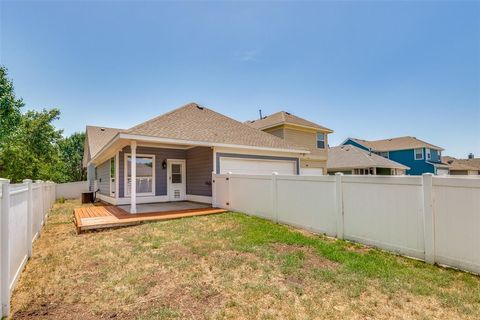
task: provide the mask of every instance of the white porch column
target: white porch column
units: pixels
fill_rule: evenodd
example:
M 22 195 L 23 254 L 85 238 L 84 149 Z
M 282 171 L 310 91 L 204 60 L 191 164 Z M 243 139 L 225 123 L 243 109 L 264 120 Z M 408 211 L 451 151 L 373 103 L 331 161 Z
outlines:
M 136 207 L 136 151 L 137 145 L 136 141 L 132 141 L 131 144 L 131 193 L 130 191 L 131 199 L 131 208 L 130 213 L 134 214 L 137 212 Z

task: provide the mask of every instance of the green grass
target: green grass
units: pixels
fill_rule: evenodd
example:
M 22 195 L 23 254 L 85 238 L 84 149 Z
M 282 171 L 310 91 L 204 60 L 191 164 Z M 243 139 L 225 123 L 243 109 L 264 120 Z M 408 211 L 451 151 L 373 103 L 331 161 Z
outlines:
M 71 222 L 71 210 L 77 203 L 67 202 L 57 205 L 46 226 L 41 238 L 35 243 L 34 254 L 20 280 L 13 299 L 14 318 L 29 318 L 33 315 L 47 313 L 51 319 L 63 319 L 75 313 L 79 318 L 155 319 L 254 319 L 329 319 L 362 318 L 388 319 L 395 318 L 455 318 L 480 319 L 480 278 L 471 274 L 430 265 L 359 245 L 298 231 L 289 227 L 239 213 L 231 213 L 159 222 L 118 229 L 76 235 Z

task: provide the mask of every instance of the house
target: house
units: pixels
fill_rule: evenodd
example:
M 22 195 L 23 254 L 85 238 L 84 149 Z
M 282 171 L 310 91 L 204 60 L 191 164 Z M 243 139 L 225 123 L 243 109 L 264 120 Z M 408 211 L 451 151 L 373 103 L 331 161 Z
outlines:
M 346 174 L 369 175 L 404 175 L 408 167 L 371 152 L 352 145 L 344 145 L 335 147 L 329 149 L 329 154 L 327 164 L 327 169 L 329 174 L 333 174 L 339 172 Z
M 457 159 L 453 157 L 447 156 L 442 157 L 442 162 L 448 164 L 449 170 L 450 175 L 480 175 L 480 158 L 473 158 L 473 157 L 466 159 Z
M 246 122 L 249 126 L 266 132 L 282 139 L 288 143 L 306 148 L 311 152 L 301 156 L 300 161 L 300 175 L 319 175 L 326 174 L 327 170 L 328 148 L 328 134 L 333 133 L 332 130 L 294 115 L 288 112 L 282 111 L 263 117 L 260 119 Z
M 195 103 L 191 103 L 128 129 L 122 129 L 87 126 L 85 144 L 84 165 L 87 169 L 88 180 L 92 191 L 96 191 L 99 199 L 114 205 L 130 204 L 131 212 L 136 213 L 136 203 L 148 203 L 187 200 L 208 203 L 212 203 L 212 172 L 226 173 L 270 174 L 274 173 L 298 175 L 300 158 L 310 152 L 305 148 L 290 144 L 286 141 L 275 136 L 261 131 Z
M 394 161 L 410 168 L 405 173 L 409 175 L 420 175 L 424 173 L 431 173 L 439 175 L 444 175 L 448 174 L 448 165 L 441 162 L 441 153 L 444 149 L 411 136 L 393 138 L 381 140 L 370 141 L 353 138 L 347 138 L 341 145 L 352 145 L 365 150 L 370 151 L 386 158 Z

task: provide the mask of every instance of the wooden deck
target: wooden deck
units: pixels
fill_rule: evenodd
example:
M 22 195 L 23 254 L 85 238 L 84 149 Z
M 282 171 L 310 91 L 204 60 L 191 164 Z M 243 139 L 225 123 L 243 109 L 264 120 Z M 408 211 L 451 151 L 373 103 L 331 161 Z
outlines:
M 74 209 L 74 222 L 78 234 L 85 230 L 109 228 L 132 225 L 153 221 L 167 220 L 194 216 L 214 214 L 227 212 L 227 210 L 215 208 L 204 208 L 157 212 L 136 214 L 131 214 L 116 206 L 88 206 Z

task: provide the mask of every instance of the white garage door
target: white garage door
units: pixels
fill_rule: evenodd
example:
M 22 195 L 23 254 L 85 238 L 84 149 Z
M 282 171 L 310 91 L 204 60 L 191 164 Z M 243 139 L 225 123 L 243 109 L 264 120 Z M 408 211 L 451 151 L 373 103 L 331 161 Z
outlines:
M 323 175 L 323 168 L 300 168 L 300 175 L 307 175 L 314 176 Z
M 230 172 L 234 174 L 242 174 L 265 175 L 269 175 L 273 173 L 271 172 L 276 172 L 281 175 L 292 175 L 296 174 L 296 161 L 278 160 L 267 160 L 235 158 L 220 158 L 220 173 L 223 174 Z
M 449 174 L 449 170 L 447 169 L 445 169 L 437 168 L 436 173 L 438 175 L 447 175 Z

